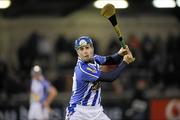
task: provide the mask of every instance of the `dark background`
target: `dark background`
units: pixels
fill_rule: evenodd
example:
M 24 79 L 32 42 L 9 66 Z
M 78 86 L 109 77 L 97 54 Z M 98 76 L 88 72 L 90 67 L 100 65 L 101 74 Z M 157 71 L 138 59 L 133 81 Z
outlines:
M 38 64 L 42 67 L 45 76 L 58 89 L 58 96 L 52 104 L 52 108 L 54 108 L 53 116 L 63 120 L 65 109 L 69 101 L 71 90 L 73 70 L 76 62 L 77 56 L 73 47 L 73 41 L 81 35 L 90 35 L 93 39 L 96 53 L 106 55 L 116 52 L 120 47 L 114 31 L 109 22 L 100 15 L 100 10 L 93 7 L 93 0 L 12 0 L 11 6 L 6 9 L 0 9 L 0 97 L 0 119 L 5 120 L 26 120 L 29 103 L 30 77 L 30 72 L 33 65 Z M 118 119 L 125 120 L 164 120 L 169 116 L 165 114 L 169 101 L 180 98 L 180 79 L 179 74 L 180 66 L 179 62 L 180 58 L 180 7 L 159 9 L 152 6 L 152 0 L 128 0 L 130 6 L 126 9 L 117 9 L 117 18 L 120 24 L 124 39 L 129 46 L 137 60 L 125 70 L 118 80 L 112 83 L 104 83 L 102 87 L 102 103 L 105 107 L 105 112 L 114 120 Z M 167 103 L 162 107 L 158 106 L 154 108 L 154 103 L 158 103 L 158 99 L 162 103 Z M 176 117 L 180 114 L 176 110 L 180 108 L 174 107 L 172 114 Z M 154 116 L 153 110 L 159 110 L 156 116 Z M 160 114 L 162 111 L 163 115 Z

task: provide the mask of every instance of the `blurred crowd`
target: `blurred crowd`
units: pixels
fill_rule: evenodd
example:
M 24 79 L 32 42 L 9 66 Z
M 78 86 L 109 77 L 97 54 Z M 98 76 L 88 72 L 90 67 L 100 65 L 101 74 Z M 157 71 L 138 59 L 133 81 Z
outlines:
M 19 93 L 29 92 L 30 80 L 30 73 L 31 67 L 35 64 L 39 64 L 42 68 L 46 77 L 51 81 L 53 85 L 57 88 L 58 92 L 65 92 L 71 90 L 72 78 L 73 70 L 76 63 L 77 57 L 73 48 L 73 40 L 68 40 L 64 35 L 59 35 L 53 46 L 49 42 L 45 37 L 37 32 L 33 32 L 25 41 L 25 42 L 21 44 L 17 50 L 17 54 L 18 66 L 12 66 L 7 63 L 6 60 L 0 59 L 0 78 L 1 82 L 0 87 L 0 92 L 3 92 L 9 95 Z M 176 36 L 172 34 L 169 34 L 167 39 L 165 40 L 158 36 L 156 38 L 152 38 L 146 34 L 140 39 L 134 34 L 128 36 L 126 42 L 132 51 L 136 58 L 136 62 L 132 64 L 129 68 L 125 70 L 123 75 L 119 78 L 120 79 L 111 85 L 113 86 L 104 86 L 104 89 L 108 91 L 115 90 L 118 94 L 123 90 L 136 90 L 138 85 L 136 84 L 147 84 L 147 89 L 155 88 L 156 87 L 162 90 L 173 87 L 180 88 L 180 84 L 178 72 L 180 69 L 180 64 L 178 63 L 180 60 L 180 36 Z M 103 55 L 108 55 L 115 52 L 119 49 L 120 45 L 117 38 L 112 37 L 108 44 L 107 48 L 104 48 L 104 52 Z M 95 50 L 98 54 L 99 44 L 94 39 L 95 45 Z

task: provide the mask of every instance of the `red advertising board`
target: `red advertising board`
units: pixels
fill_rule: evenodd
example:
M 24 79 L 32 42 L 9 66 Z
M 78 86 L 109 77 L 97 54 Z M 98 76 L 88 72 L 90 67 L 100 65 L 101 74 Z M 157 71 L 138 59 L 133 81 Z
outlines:
M 180 120 L 180 99 L 153 99 L 150 103 L 150 120 Z

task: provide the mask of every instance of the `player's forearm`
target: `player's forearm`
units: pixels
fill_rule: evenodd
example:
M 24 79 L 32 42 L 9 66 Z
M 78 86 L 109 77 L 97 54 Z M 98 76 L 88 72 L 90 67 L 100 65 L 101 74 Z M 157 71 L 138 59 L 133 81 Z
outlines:
M 127 65 L 128 64 L 124 61 L 122 62 L 121 62 L 117 68 L 115 70 L 108 72 L 104 73 L 106 72 L 101 72 L 100 76 L 98 80 L 104 82 L 111 82 L 118 78 L 123 70 Z
M 117 53 L 114 54 L 106 57 L 106 62 L 103 64 L 106 65 L 118 64 L 122 61 L 123 57 L 124 56 L 122 56 Z
M 53 87 L 51 87 L 47 100 L 45 101 L 47 104 L 51 104 L 54 99 L 57 95 L 57 90 Z

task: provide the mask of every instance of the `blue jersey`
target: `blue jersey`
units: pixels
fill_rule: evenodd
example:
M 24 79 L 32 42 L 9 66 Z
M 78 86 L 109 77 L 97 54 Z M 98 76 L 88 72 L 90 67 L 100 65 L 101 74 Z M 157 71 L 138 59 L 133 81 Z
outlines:
M 101 101 L 101 83 L 98 81 L 96 80 L 99 78 L 100 74 L 100 65 L 105 63 L 106 59 L 106 57 L 104 56 L 95 55 L 93 58 L 93 62 L 92 63 L 86 62 L 82 60 L 79 57 L 74 71 L 73 81 L 72 94 L 69 105 L 68 110 L 68 112 L 74 112 L 74 108 L 75 108 L 77 104 L 85 106 L 93 106 L 100 105 Z

